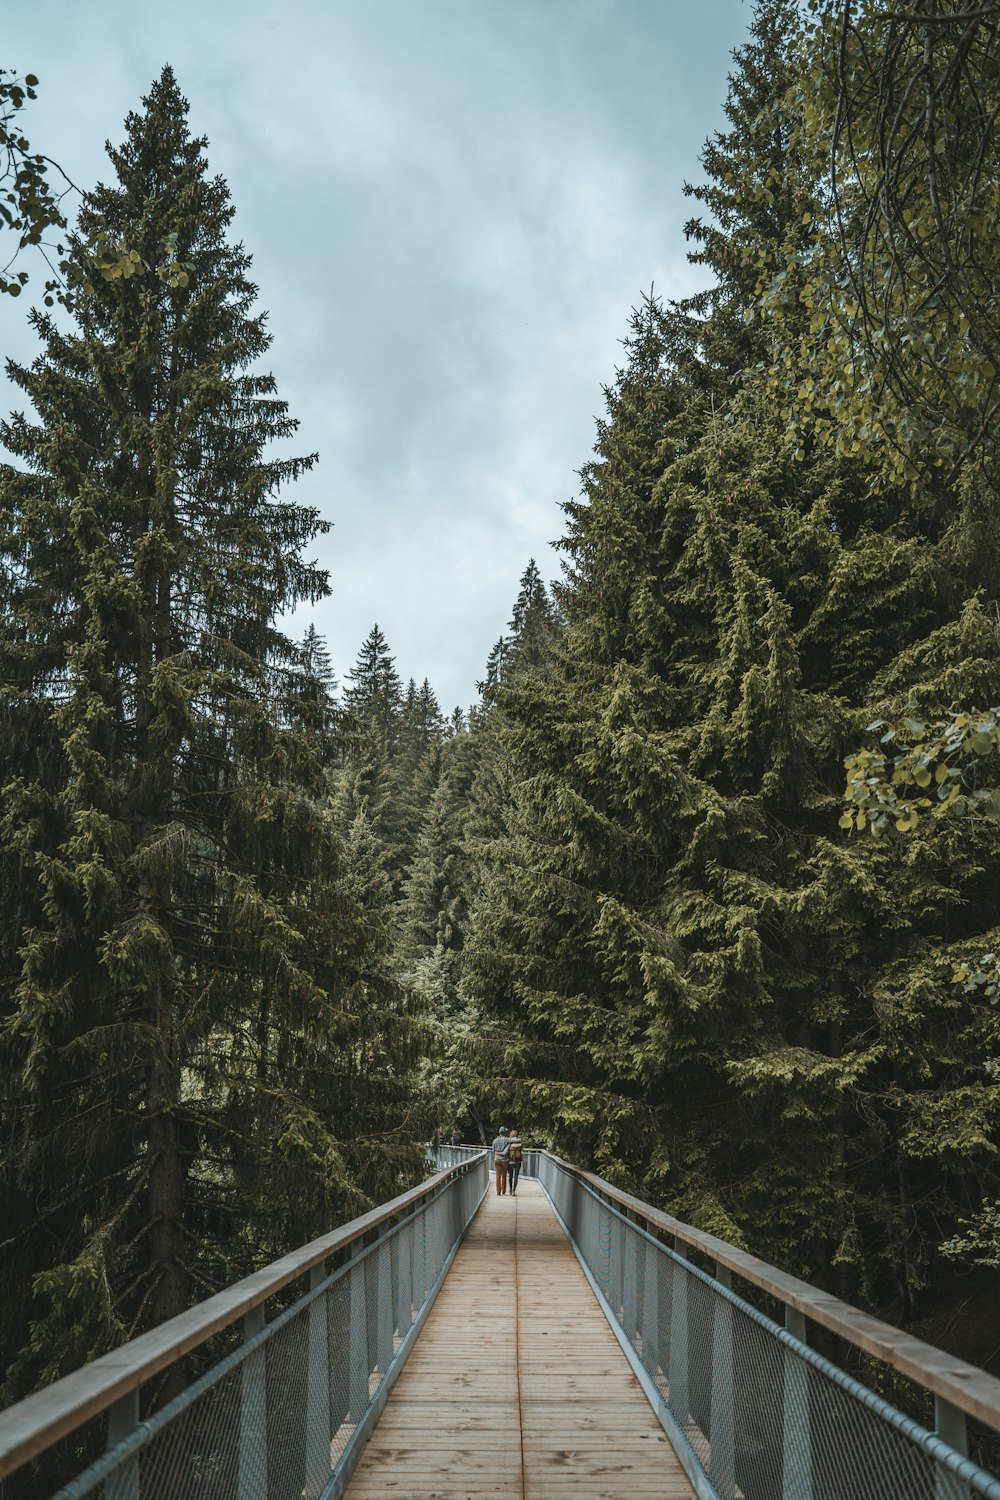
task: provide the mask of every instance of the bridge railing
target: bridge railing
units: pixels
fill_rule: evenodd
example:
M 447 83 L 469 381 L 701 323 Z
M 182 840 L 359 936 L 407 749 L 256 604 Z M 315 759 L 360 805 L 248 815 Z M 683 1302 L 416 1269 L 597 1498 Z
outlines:
M 108 1412 L 108 1446 L 103 1456 L 58 1491 L 59 1500 L 266 1500 L 337 1500 L 488 1186 L 486 1153 L 472 1150 L 431 1180 L 282 1259 L 14 1406 L 0 1416 L 0 1482 L 102 1412 Z M 143 1386 L 221 1331 L 242 1323 L 242 1343 L 167 1405 L 149 1415 L 142 1414 Z M 287 1306 L 267 1316 L 301 1278 L 309 1287 Z
M 1000 1431 L 1000 1380 L 666 1214 L 545 1151 L 525 1152 L 524 1175 L 536 1177 L 556 1210 L 606 1315 L 702 1500 L 968 1500 L 975 1495 L 1000 1500 L 1000 1482 L 967 1458 L 966 1415 Z M 810 1323 L 822 1327 L 917 1384 L 934 1397 L 936 1432 L 929 1431 L 812 1349 L 807 1344 Z M 784 1327 L 732 1290 L 734 1275 L 784 1306 Z M 692 1263 L 692 1253 L 708 1259 L 714 1276 Z
M 966 1417 L 1000 1432 L 1000 1380 L 654 1208 L 543 1150 L 527 1149 L 522 1173 L 539 1181 L 556 1211 L 607 1317 L 702 1500 L 970 1500 L 974 1495 L 1000 1500 L 1000 1481 L 967 1458 Z M 911 1381 L 933 1399 L 936 1429 L 933 1433 L 808 1346 L 809 1324 L 816 1324 Z M 734 1275 L 784 1308 L 784 1327 L 731 1289 Z M 464 1159 L 481 1147 L 439 1147 L 438 1162 Z M 714 1275 L 692 1263 L 692 1254 L 707 1261 Z

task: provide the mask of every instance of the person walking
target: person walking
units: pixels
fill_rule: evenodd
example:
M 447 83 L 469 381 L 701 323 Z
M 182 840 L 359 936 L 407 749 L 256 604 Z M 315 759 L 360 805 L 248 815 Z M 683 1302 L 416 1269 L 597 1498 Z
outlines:
M 509 1136 L 508 1149 L 508 1183 L 511 1196 L 516 1194 L 517 1184 L 523 1160 L 523 1147 L 519 1127 L 515 1126 Z
M 494 1160 L 496 1193 L 500 1195 L 505 1195 L 507 1190 L 507 1177 L 509 1154 L 509 1138 L 506 1126 L 501 1126 L 491 1148 Z

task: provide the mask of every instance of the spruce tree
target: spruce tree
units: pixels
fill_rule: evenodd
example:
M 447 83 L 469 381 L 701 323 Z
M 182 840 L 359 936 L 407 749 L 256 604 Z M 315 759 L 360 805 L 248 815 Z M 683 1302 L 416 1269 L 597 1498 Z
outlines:
M 393 832 L 393 797 L 392 766 L 398 743 L 402 696 L 402 686 L 384 635 L 376 624 L 369 633 L 349 674 L 344 697 L 341 730 L 342 752 L 339 782 L 344 815 L 349 820 L 363 810 L 377 835 L 388 848 Z
M 307 663 L 276 623 L 284 612 L 325 592 L 326 579 L 302 554 L 325 525 L 316 512 L 279 494 L 313 459 L 268 456 L 297 426 L 257 363 L 270 344 L 243 249 L 226 240 L 233 211 L 225 182 L 209 175 L 203 142 L 189 134 L 186 104 L 166 68 L 110 156 L 115 179 L 88 197 L 72 247 L 83 285 L 69 330 L 33 313 L 43 350 L 33 365 L 10 370 L 36 412 L 4 423 L 1 439 L 17 461 L 0 472 L 3 841 L 2 1058 L 5 1220 L 18 1228 L 4 1271 L 6 1396 L 13 1397 L 184 1306 L 299 1231 L 270 1212 L 276 1175 L 313 1233 L 330 1220 L 330 1189 L 355 1202 L 364 1186 L 336 1161 L 311 1099 L 330 1098 L 338 1046 L 372 1070 L 404 1075 L 383 1050 L 356 1052 L 371 1020 L 341 1017 L 379 1002 L 351 972 L 351 896 L 340 889 L 339 855 L 316 737 L 300 714 Z M 131 273 L 89 283 L 93 242 L 136 247 Z M 184 277 L 153 272 L 168 241 Z
M 442 749 L 444 742 L 444 721 L 429 681 L 425 678 L 419 688 L 410 678 L 401 712 L 398 746 L 393 765 L 394 833 L 394 864 L 401 880 L 403 871 L 408 869 L 415 855 L 417 839 L 442 772 Z
M 750 319 L 759 274 L 825 191 L 799 153 L 787 100 L 796 65 L 785 31 L 789 6 L 762 3 L 737 62 L 728 105 L 731 129 L 709 146 L 704 197 L 716 223 L 691 229 L 718 281 L 714 293 L 679 308 L 641 308 L 563 543 L 569 563 L 559 598 L 567 623 L 547 672 L 516 675 L 499 692 L 497 767 L 505 788 L 474 908 L 464 981 L 487 1015 L 522 1034 L 527 1093 L 565 1154 L 633 1184 L 687 1217 L 809 1274 L 839 1277 L 842 1290 L 910 1312 L 945 1228 L 990 1180 L 989 1142 L 998 1102 L 980 1060 L 995 1044 L 995 1014 L 980 1004 L 962 1014 L 941 978 L 954 934 L 996 925 L 984 873 L 991 832 L 975 832 L 975 858 L 965 865 L 943 827 L 905 862 L 885 848 L 845 844 L 835 832 L 844 749 L 885 698 L 912 688 L 930 705 L 961 679 L 972 701 L 995 701 L 997 650 L 977 594 L 997 565 L 997 528 L 978 510 L 973 535 L 945 486 L 873 487 L 871 470 L 807 442 L 797 458 L 788 448 L 770 377 L 773 337 L 793 348 L 808 310 L 789 308 L 787 326 L 764 331 Z
M 440 748 L 444 735 L 444 724 L 436 698 L 427 679 L 418 687 L 412 678 L 404 691 L 384 634 L 376 624 L 370 632 L 349 675 L 341 727 L 342 753 L 338 781 L 342 815 L 349 821 L 362 809 L 382 844 L 396 897 L 400 896 L 404 874 L 414 852 L 415 841 L 440 771 Z

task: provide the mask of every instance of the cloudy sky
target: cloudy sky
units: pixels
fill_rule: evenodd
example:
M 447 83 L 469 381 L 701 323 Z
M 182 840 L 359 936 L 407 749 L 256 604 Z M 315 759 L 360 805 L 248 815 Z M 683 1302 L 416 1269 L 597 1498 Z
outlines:
M 274 338 L 270 366 L 300 423 L 300 451 L 320 450 L 320 464 L 297 488 L 335 524 L 320 551 L 333 591 L 313 614 L 343 679 L 373 621 L 385 631 L 403 677 L 429 677 L 445 708 L 472 701 L 488 650 L 504 626 L 529 556 L 552 578 L 560 568 L 550 543 L 563 531 L 560 504 L 574 495 L 632 307 L 650 285 L 667 298 L 695 290 L 702 276 L 686 264 L 683 224 L 692 211 L 681 185 L 698 175 L 701 144 L 721 123 L 730 53 L 746 36 L 751 0 L 283 0 L 174 0 L 166 5 L 108 0 L 33 0 L 5 10 L 1 64 L 41 78 L 40 98 L 28 116 L 32 146 L 59 160 L 83 188 L 110 174 L 102 149 L 168 60 L 190 102 L 192 129 L 209 137 L 209 163 L 228 180 Z M 35 354 L 21 304 L 2 299 L 0 350 L 22 360 Z M 5 410 L 19 403 L 5 384 L 0 399 Z

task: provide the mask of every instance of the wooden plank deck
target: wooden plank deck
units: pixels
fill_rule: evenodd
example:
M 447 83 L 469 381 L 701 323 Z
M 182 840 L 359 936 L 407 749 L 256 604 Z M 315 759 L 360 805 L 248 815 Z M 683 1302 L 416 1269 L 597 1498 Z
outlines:
M 605 1318 L 544 1195 L 535 1183 L 522 1180 L 516 1197 L 496 1197 L 492 1187 L 463 1244 L 345 1492 L 345 1500 L 545 1500 L 693 1500 L 694 1492 Z

